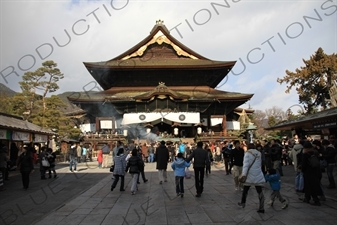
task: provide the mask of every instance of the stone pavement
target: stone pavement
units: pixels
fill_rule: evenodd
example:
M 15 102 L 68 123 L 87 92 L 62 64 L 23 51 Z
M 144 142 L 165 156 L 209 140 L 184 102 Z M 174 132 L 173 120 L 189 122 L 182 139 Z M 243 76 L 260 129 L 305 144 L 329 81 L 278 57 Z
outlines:
M 243 210 L 237 206 L 242 192 L 234 190 L 232 175 L 226 176 L 223 170 L 223 166 L 212 166 L 212 174 L 205 178 L 204 192 L 201 198 L 195 198 L 194 178 L 185 181 L 185 193 L 184 198 L 177 197 L 175 191 L 173 170 L 168 170 L 168 181 L 160 185 L 154 163 L 145 165 L 146 176 L 149 182 L 140 184 L 138 192 L 134 195 L 130 195 L 131 177 L 128 173 L 125 180 L 126 192 L 119 192 L 119 186 L 111 193 L 110 188 L 112 183 L 111 174 L 107 169 L 98 169 L 95 162 L 94 163 L 80 164 L 80 173 L 68 173 L 66 165 L 58 165 L 60 177 L 54 180 L 38 180 L 33 182 L 28 192 L 21 190 L 21 183 L 13 190 L 8 186 L 6 192 L 0 192 L 0 224 L 34 224 L 38 225 L 55 224 L 67 225 L 78 224 L 83 225 L 88 224 L 122 224 L 127 225 L 146 224 L 151 225 L 172 224 L 198 224 L 202 225 L 219 224 L 319 224 L 336 224 L 337 216 L 337 189 L 325 190 L 327 199 L 320 207 L 302 203 L 293 189 L 294 172 L 293 167 L 288 166 L 283 168 L 285 175 L 282 179 L 282 194 L 289 202 L 289 208 L 281 210 L 281 203 L 275 200 L 274 207 L 266 205 L 264 214 L 257 214 L 258 200 L 254 187 L 249 192 L 246 206 Z M 268 183 L 264 191 L 266 203 L 269 199 L 270 191 Z M 326 174 L 324 174 L 323 184 L 327 184 Z M 12 178 L 20 181 L 19 177 Z

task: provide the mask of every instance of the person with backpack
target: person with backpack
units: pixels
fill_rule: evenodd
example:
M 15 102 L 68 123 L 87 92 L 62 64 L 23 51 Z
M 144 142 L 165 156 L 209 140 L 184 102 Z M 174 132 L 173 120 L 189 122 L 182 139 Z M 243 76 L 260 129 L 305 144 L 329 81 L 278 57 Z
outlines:
M 321 195 L 320 181 L 322 177 L 319 158 L 318 157 L 318 153 L 314 151 L 314 149 L 312 145 L 309 141 L 306 141 L 303 146 L 302 169 L 304 180 L 304 185 L 305 197 L 302 202 L 313 204 L 311 205 L 320 206 L 320 201 L 317 195 Z M 312 198 L 314 202 L 310 203 L 311 198 Z

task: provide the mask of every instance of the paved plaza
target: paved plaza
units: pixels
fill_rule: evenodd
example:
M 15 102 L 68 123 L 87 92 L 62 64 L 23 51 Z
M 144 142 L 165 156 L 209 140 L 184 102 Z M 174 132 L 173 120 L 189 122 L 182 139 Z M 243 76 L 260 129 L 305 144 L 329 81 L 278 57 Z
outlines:
M 231 175 L 226 176 L 222 164 L 218 166 L 212 166 L 212 174 L 205 178 L 204 192 L 200 199 L 195 197 L 194 179 L 185 180 L 185 193 L 184 198 L 177 197 L 175 191 L 173 170 L 168 170 L 168 181 L 160 185 L 154 163 L 146 165 L 145 169 L 148 182 L 139 184 L 139 190 L 136 195 L 130 195 L 131 176 L 126 174 L 126 192 L 119 192 L 119 186 L 111 193 L 110 188 L 112 183 L 111 174 L 107 169 L 97 169 L 96 162 L 79 164 L 79 173 L 68 172 L 67 163 L 61 163 L 57 165 L 59 177 L 56 179 L 40 180 L 38 170 L 31 177 L 30 188 L 26 191 L 22 189 L 21 176 L 16 172 L 12 173 L 10 179 L 6 184 L 7 191 L 0 192 L 0 224 L 10 224 L 25 225 L 29 224 L 44 225 L 60 224 L 69 225 L 109 224 L 124 225 L 138 225 L 145 224 L 150 225 L 179 224 L 183 225 L 192 224 L 208 225 L 215 224 L 320 224 L 336 224 L 337 218 L 337 189 L 329 190 L 325 188 L 327 200 L 320 207 L 302 203 L 293 189 L 294 172 L 293 167 L 287 166 L 283 168 L 285 175 L 282 179 L 282 194 L 289 202 L 289 208 L 281 210 L 281 203 L 275 201 L 274 206 L 270 207 L 266 204 L 269 199 L 270 191 L 269 184 L 265 186 L 264 193 L 266 198 L 264 214 L 257 214 L 258 200 L 254 187 L 249 192 L 245 209 L 237 207 L 242 192 L 234 190 L 233 180 Z M 327 176 L 323 174 L 323 184 L 327 184 Z

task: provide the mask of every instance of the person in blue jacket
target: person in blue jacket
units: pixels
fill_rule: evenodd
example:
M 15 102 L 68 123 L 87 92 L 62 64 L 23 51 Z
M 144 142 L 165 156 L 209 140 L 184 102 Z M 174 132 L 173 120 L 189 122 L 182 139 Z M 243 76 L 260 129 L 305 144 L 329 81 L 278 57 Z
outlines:
M 176 158 L 171 165 L 171 166 L 174 171 L 175 179 L 176 190 L 177 196 L 181 196 L 182 199 L 184 195 L 184 182 L 185 172 L 185 168 L 190 166 L 190 162 L 186 162 L 184 158 L 182 153 L 178 153 Z
M 287 202 L 282 196 L 280 192 L 281 187 L 280 176 L 276 171 L 275 169 L 269 169 L 266 175 L 265 176 L 266 181 L 269 182 L 270 186 L 272 190 L 271 196 L 271 200 L 267 203 L 268 205 L 273 206 L 273 205 L 275 198 L 278 198 L 279 200 L 282 204 L 282 209 L 286 209 L 288 207 L 288 203 Z

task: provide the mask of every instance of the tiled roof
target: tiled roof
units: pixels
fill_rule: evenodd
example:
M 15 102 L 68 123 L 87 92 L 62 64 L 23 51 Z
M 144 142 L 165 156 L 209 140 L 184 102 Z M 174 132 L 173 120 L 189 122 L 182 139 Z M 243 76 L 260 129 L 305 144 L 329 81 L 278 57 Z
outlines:
M 196 68 L 201 67 L 203 68 L 208 67 L 212 68 L 219 67 L 234 66 L 235 61 L 219 61 L 199 59 L 195 60 L 196 59 L 156 59 L 142 60 L 135 58 L 124 60 L 118 60 L 103 62 L 88 62 L 84 63 L 86 67 L 98 67 L 103 69 L 106 68 L 139 68 L 143 67 L 148 68 L 146 67 L 153 68 L 180 68 L 178 67 L 189 68 L 187 67 Z
M 254 94 L 248 94 L 233 92 L 228 92 L 214 89 L 207 86 L 200 86 L 196 87 L 186 86 L 171 86 L 167 88 L 178 97 L 186 98 L 187 96 L 189 101 L 208 100 L 212 100 L 216 99 L 221 100 L 231 100 L 250 99 Z M 155 87 L 115 87 L 108 90 L 89 95 L 81 95 L 81 98 L 73 98 L 69 97 L 69 100 L 75 102 L 82 102 L 80 101 L 89 102 L 94 102 L 107 100 L 114 101 L 134 101 L 139 96 L 150 96 L 155 93 L 154 91 Z
M 0 128 L 5 128 L 10 129 L 19 130 L 37 133 L 44 134 L 51 134 L 49 135 L 55 134 L 55 133 L 48 129 L 46 129 L 34 124 L 27 121 L 25 121 L 19 118 L 19 117 L 1 113 L 0 116 Z
M 303 123 L 312 122 L 319 120 L 326 119 L 330 118 L 335 119 L 337 118 L 337 107 L 318 112 L 314 114 L 312 114 L 305 116 L 300 117 L 294 120 L 288 121 L 284 121 L 272 127 L 264 128 L 267 130 L 271 130 L 275 129 L 289 126 Z

